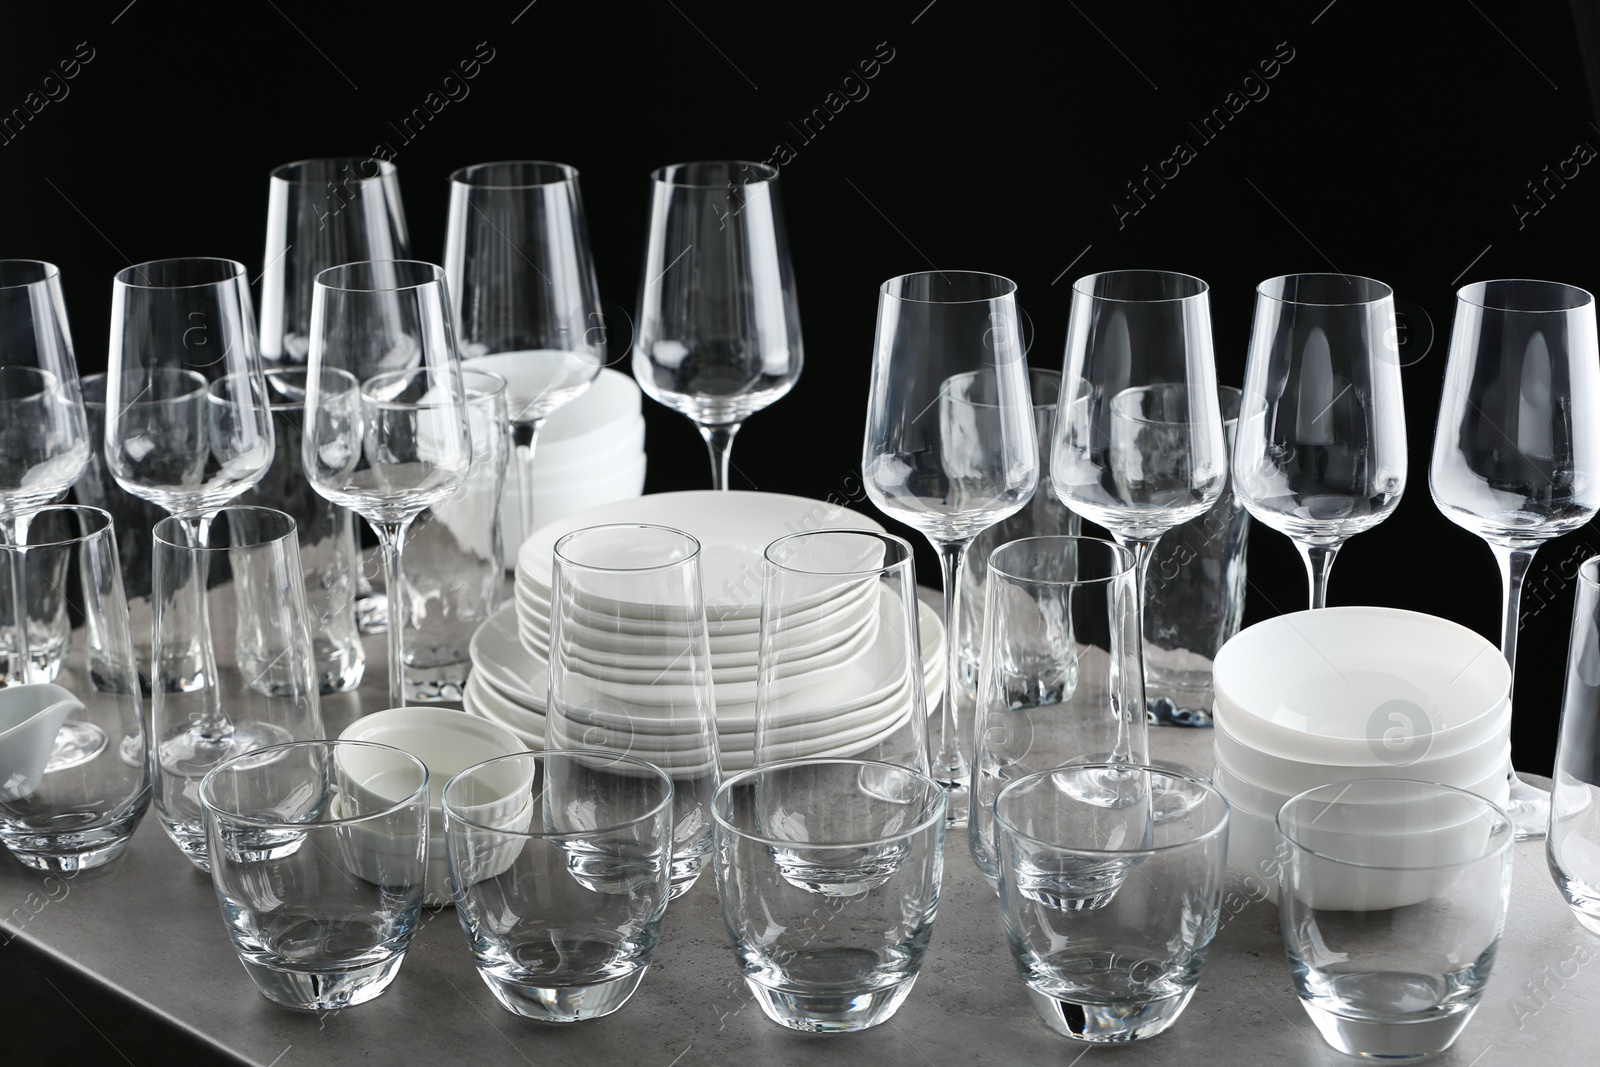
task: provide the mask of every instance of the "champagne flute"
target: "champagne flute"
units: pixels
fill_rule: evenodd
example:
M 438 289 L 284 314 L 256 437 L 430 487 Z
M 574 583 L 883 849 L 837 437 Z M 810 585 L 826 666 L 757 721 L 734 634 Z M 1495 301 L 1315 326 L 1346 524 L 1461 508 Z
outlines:
M 1039 461 L 1029 377 L 1015 301 L 1015 283 L 999 276 L 974 272 L 922 272 L 889 279 L 881 288 L 862 464 L 867 494 L 882 511 L 922 532 L 940 554 L 945 601 L 947 675 L 937 721 L 929 736 L 931 776 L 947 790 L 949 826 L 966 825 L 970 771 L 958 722 L 960 593 L 966 550 L 978 534 L 1023 508 L 1038 484 Z
M 1486 541 L 1500 566 L 1503 594 L 1501 649 L 1514 674 L 1521 589 L 1528 567 L 1542 542 L 1583 527 L 1600 509 L 1600 357 L 1593 295 L 1574 286 L 1546 281 L 1511 279 L 1472 283 L 1459 290 L 1430 469 L 1430 487 L 1435 504 L 1448 519 Z M 1549 793 L 1521 781 L 1512 770 L 1510 810 L 1519 840 L 1543 837 L 1548 823 Z
M 1407 457 L 1400 367 L 1388 349 L 1396 335 L 1392 289 L 1380 281 L 1341 274 L 1302 274 L 1268 279 L 1259 286 L 1233 459 L 1234 485 L 1251 516 L 1295 541 L 1307 569 L 1312 608 L 1326 607 L 1328 581 L 1337 551 L 1348 538 L 1382 523 L 1399 503 L 1405 484 Z
M 505 377 L 520 493 L 522 538 L 534 532 L 534 455 L 539 429 L 550 415 L 587 390 L 606 362 L 606 333 L 575 167 L 542 161 L 505 161 L 465 167 L 452 174 L 445 263 L 463 366 Z
M 1085 276 L 1074 283 L 1062 384 L 1063 394 L 1078 397 L 1059 412 L 1050 465 L 1053 489 L 1069 509 L 1107 529 L 1118 543 L 1133 550 L 1137 564 L 1137 607 L 1142 620 L 1146 573 L 1153 548 L 1164 532 L 1205 514 L 1221 495 L 1227 476 L 1227 456 L 1213 356 L 1207 283 L 1191 276 L 1166 271 L 1124 270 Z
M 695 421 L 710 453 L 714 489 L 727 490 L 732 441 L 746 419 L 790 392 L 801 372 L 803 357 L 796 293 L 777 185 L 777 168 L 738 160 L 674 164 L 653 172 L 651 212 L 638 310 L 633 373 L 646 394 Z
M 318 274 L 314 296 L 302 458 L 308 479 L 322 496 L 363 516 L 379 536 L 387 587 L 397 597 L 403 588 L 402 555 L 406 532 L 420 513 L 455 492 L 467 474 L 472 454 L 468 403 L 457 358 L 444 269 L 417 261 L 377 261 L 336 266 Z M 397 614 L 388 629 L 389 703 L 397 708 L 405 703 L 404 629 Z M 354 368 L 392 367 L 360 379 Z

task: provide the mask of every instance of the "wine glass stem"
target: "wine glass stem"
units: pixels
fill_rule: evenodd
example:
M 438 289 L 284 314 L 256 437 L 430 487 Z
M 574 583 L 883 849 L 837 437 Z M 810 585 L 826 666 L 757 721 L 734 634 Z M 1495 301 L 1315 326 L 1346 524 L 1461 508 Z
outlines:
M 968 764 L 963 755 L 958 717 L 957 694 L 960 687 L 960 630 L 961 590 L 966 554 L 972 539 L 936 542 L 942 573 L 944 601 L 946 678 L 937 721 L 929 740 L 931 776 L 948 788 L 950 784 L 962 785 L 967 782 Z
M 1143 626 L 1148 569 L 1156 546 L 1161 538 L 1159 534 L 1153 538 L 1138 538 L 1115 536 L 1115 540 L 1133 553 L 1135 566 L 1135 592 L 1133 609 L 1136 617 L 1132 632 L 1139 643 L 1139 653 L 1137 660 L 1141 672 L 1137 692 L 1143 694 L 1146 671 L 1143 655 Z M 1126 709 L 1124 713 L 1117 716 L 1118 736 L 1111 758 L 1113 762 L 1134 761 L 1133 740 L 1133 723 L 1142 720 L 1148 714 L 1145 705 Z M 1121 686 L 1113 685 L 1113 693 L 1122 690 Z
M 729 477 L 732 442 L 743 424 L 738 422 L 719 425 L 697 425 L 700 432 L 708 447 L 712 468 L 713 490 L 726 491 L 729 487 Z
M 1297 547 L 1306 567 L 1310 592 L 1310 609 L 1326 608 L 1327 604 L 1328 583 L 1336 556 L 1341 546 L 1340 544 L 1325 545 L 1297 543 Z
M 9 554 L 12 572 L 9 576 L 17 653 L 14 663 L 13 683 L 32 682 L 31 653 L 28 630 L 25 556 L 28 530 L 32 516 L 28 511 L 11 518 L 7 523 L 6 538 L 18 550 Z
M 1516 652 L 1519 623 L 1521 592 L 1525 577 L 1537 549 L 1513 548 L 1491 544 L 1491 549 L 1499 566 L 1502 578 L 1503 610 L 1501 637 L 1501 650 L 1511 669 L 1514 687 Z
M 544 419 L 513 423 L 513 440 L 518 482 L 520 511 L 521 537 L 525 541 L 535 530 L 535 510 L 534 466 L 537 438 Z M 513 552 L 520 547 L 520 543 L 510 548 Z
M 390 707 L 406 707 L 404 663 L 404 633 L 409 616 L 403 584 L 402 555 L 405 536 L 412 522 L 411 518 L 399 521 L 371 522 L 378 537 L 385 571 L 385 584 L 389 609 L 389 626 L 387 631 L 389 691 Z
M 228 739 L 235 729 L 221 704 L 221 686 L 211 623 L 208 594 L 210 554 L 203 551 L 196 556 L 196 566 L 203 571 L 197 575 L 196 631 L 200 636 L 200 675 L 204 680 L 203 706 L 191 729 L 194 734 L 207 741 L 220 742 Z M 196 522 L 197 543 L 203 548 L 209 546 L 210 531 L 216 514 L 215 508 L 199 516 Z

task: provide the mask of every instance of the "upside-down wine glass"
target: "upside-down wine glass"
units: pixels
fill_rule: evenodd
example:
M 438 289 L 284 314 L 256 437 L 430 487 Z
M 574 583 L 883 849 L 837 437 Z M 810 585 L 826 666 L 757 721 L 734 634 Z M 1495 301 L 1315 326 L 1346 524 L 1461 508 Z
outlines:
M 728 489 L 731 445 L 744 420 L 788 393 L 800 375 L 803 359 L 796 291 L 777 186 L 777 168 L 738 160 L 674 164 L 653 172 L 651 211 L 638 309 L 632 372 L 646 394 L 695 421 L 710 451 L 714 489 Z
M 202 512 L 196 531 L 202 543 L 207 537 L 211 515 L 258 482 L 271 464 L 276 440 L 258 347 L 257 330 L 245 268 L 235 260 L 181 257 L 126 267 L 115 275 L 106 385 L 105 458 L 110 472 L 123 489 L 171 513 Z M 239 733 L 220 701 L 205 582 L 198 582 L 170 612 L 193 612 L 196 646 L 177 652 L 185 666 L 170 665 L 164 673 L 208 694 L 202 709 L 176 736 L 151 738 L 161 762 L 184 762 L 223 746 L 243 752 L 262 740 Z
M 960 827 L 966 824 L 970 769 L 957 719 L 960 651 L 959 627 L 962 572 L 967 548 L 978 534 L 1021 509 L 1031 499 L 1038 481 L 1039 461 L 1029 377 L 1015 299 L 1016 284 L 997 275 L 957 271 L 933 271 L 892 278 L 881 286 L 862 465 L 867 494 L 883 512 L 923 533 L 937 550 L 941 562 L 945 604 L 947 675 L 939 713 L 929 737 L 932 777 L 948 791 L 947 824 Z
M 493 372 L 505 378 L 520 497 L 520 534 L 525 540 L 534 530 L 534 455 L 539 430 L 549 416 L 587 390 L 606 362 L 606 332 L 575 167 L 544 161 L 505 161 L 465 167 L 452 174 L 445 266 L 464 367 Z
M 314 297 L 302 459 L 309 481 L 322 496 L 363 516 L 378 535 L 385 567 L 386 588 L 396 595 L 404 588 L 401 563 L 405 534 L 419 513 L 456 491 L 467 474 L 472 453 L 467 400 L 457 357 L 444 270 L 420 261 L 377 261 L 332 267 L 318 275 Z M 404 629 L 397 614 L 388 629 L 390 705 L 405 704 Z M 393 364 L 398 368 L 359 378 L 354 369 Z
M 1086 276 L 1074 282 L 1061 392 L 1077 398 L 1060 406 L 1050 464 L 1052 487 L 1068 508 L 1109 531 L 1118 543 L 1133 550 L 1137 564 L 1137 610 L 1142 620 L 1146 573 L 1153 548 L 1164 532 L 1207 513 L 1220 496 L 1227 481 L 1227 451 L 1215 373 L 1207 283 L 1195 277 L 1167 271 L 1121 270 Z
M 1472 283 L 1459 290 L 1430 468 L 1430 490 L 1444 517 L 1486 541 L 1500 566 L 1503 594 L 1501 649 L 1514 674 L 1521 589 L 1528 567 L 1542 542 L 1583 527 L 1600 509 L 1600 356 L 1593 295 L 1577 287 L 1555 282 L 1515 279 Z M 1549 792 L 1522 782 L 1512 770 L 1509 810 L 1520 840 L 1544 837 L 1549 817 Z
M 1312 608 L 1326 607 L 1328 582 L 1336 554 L 1344 541 L 1383 522 L 1400 502 L 1408 468 L 1400 366 L 1393 349 L 1397 332 L 1391 287 L 1374 279 L 1338 274 L 1303 274 L 1272 278 L 1258 285 L 1254 321 L 1232 463 L 1236 492 L 1253 518 L 1293 539 L 1306 565 Z

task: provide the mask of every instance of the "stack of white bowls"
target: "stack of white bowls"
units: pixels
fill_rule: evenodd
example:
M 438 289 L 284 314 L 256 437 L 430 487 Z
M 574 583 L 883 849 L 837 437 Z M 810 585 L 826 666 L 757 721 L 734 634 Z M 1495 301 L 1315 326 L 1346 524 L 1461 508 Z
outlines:
M 709 491 L 659 494 L 596 508 L 546 525 L 524 544 L 518 558 L 514 603 L 482 626 L 470 646 L 474 668 L 463 699 L 466 710 L 511 728 L 530 745 L 544 745 L 550 635 L 552 551 L 557 540 L 571 530 L 618 522 L 657 524 L 684 530 L 701 541 L 701 562 L 722 766 L 729 771 L 753 767 L 763 553 L 770 542 L 803 529 L 840 528 L 877 531 L 882 527 L 863 515 L 813 500 L 775 494 Z M 888 643 L 896 636 L 876 623 L 880 607 L 876 582 L 841 589 L 806 610 L 816 613 L 792 639 L 804 642 L 804 655 L 787 668 L 782 685 L 811 684 L 826 678 L 814 707 L 815 721 L 827 723 L 826 742 L 809 742 L 784 756 L 845 756 L 867 749 L 902 723 L 914 704 L 906 684 L 888 668 L 896 659 Z M 612 723 L 595 711 L 593 727 L 626 731 L 631 754 L 670 762 L 669 740 L 655 750 L 637 707 L 651 704 L 650 688 L 672 674 L 647 626 L 632 634 L 610 613 L 586 631 L 587 646 L 608 648 L 606 656 L 572 662 L 612 689 L 638 683 L 629 714 Z M 919 603 L 923 697 L 930 709 L 944 685 L 943 630 L 935 611 Z M 572 625 L 587 625 L 575 614 Z
M 540 525 L 610 502 L 635 498 L 642 494 L 646 471 L 645 428 L 640 390 L 632 377 L 608 368 L 602 370 L 589 389 L 551 415 L 540 430 L 534 454 L 535 514 Z M 508 474 L 501 510 L 503 539 L 509 550 L 526 540 L 521 525 L 521 492 L 514 466 Z
M 1435 782 L 1471 791 L 1503 806 L 1508 798 L 1511 670 L 1496 647 L 1468 628 L 1427 614 L 1380 607 L 1341 607 L 1286 614 L 1245 629 L 1225 645 L 1214 660 L 1216 786 L 1233 805 L 1229 858 L 1248 878 L 1276 899 L 1275 821 L 1278 810 L 1291 797 L 1315 786 L 1366 778 L 1398 778 Z M 1376 839 L 1393 832 L 1395 850 L 1409 847 L 1399 836 L 1451 830 L 1415 820 L 1402 832 L 1375 819 L 1370 831 Z

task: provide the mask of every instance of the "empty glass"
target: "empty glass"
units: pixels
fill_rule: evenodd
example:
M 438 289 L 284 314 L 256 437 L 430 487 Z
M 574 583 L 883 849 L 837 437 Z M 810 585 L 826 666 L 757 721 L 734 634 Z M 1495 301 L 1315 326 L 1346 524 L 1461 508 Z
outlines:
M 1148 742 L 1138 629 L 1136 563 L 1132 551 L 1102 539 L 1047 535 L 1015 541 L 995 549 L 989 560 L 975 730 L 974 782 L 968 826 L 969 845 L 975 863 L 993 887 L 999 884 L 1001 867 L 994 820 L 994 800 L 1009 781 L 1062 764 L 1112 762 L 1145 763 Z
M 748 987 L 768 1017 L 786 1027 L 815 1033 L 864 1030 L 890 1019 L 914 986 L 931 936 L 940 894 L 946 799 L 942 787 L 926 775 L 899 766 L 859 760 L 797 760 L 756 768 L 728 778 L 716 795 L 716 876 L 725 929 Z
M 155 806 L 163 827 L 185 855 L 201 870 L 210 870 L 200 802 L 201 779 L 211 770 L 234 755 L 281 743 L 324 738 L 307 607 L 295 525 L 285 513 L 265 508 L 233 506 L 211 513 L 189 512 L 163 519 L 153 530 L 154 595 L 152 704 Z M 227 583 L 231 597 L 213 594 L 214 610 L 192 610 L 208 586 Z M 227 709 L 219 729 L 214 712 L 218 706 Z
M 1600 366 L 1594 297 L 1582 289 L 1560 283 L 1517 279 L 1474 283 L 1459 290 L 1430 469 L 1430 490 L 1444 517 L 1486 541 L 1500 566 L 1503 588 L 1501 650 L 1515 672 L 1521 588 L 1535 552 L 1544 541 L 1582 528 L 1600 509 Z M 1547 792 L 1522 782 L 1512 770 L 1510 812 L 1520 840 L 1543 835 L 1549 820 Z
M 546 744 L 553 749 L 598 751 L 644 759 L 669 774 L 674 792 L 671 897 L 680 896 L 694 884 L 711 853 L 711 804 L 721 776 L 716 708 L 701 578 L 699 541 L 680 530 L 648 525 L 605 525 L 579 530 L 563 536 L 554 546 L 548 704 L 546 714 Z
M 570 1022 L 598 1018 L 618 1010 L 637 989 L 653 957 L 668 899 L 672 850 L 672 782 L 662 770 L 637 758 L 586 752 L 541 751 L 500 757 L 463 770 L 445 786 L 442 803 L 454 901 L 480 976 L 497 1000 L 512 1013 L 546 1022 Z
M 1344 541 L 1383 522 L 1400 502 L 1406 478 L 1406 439 L 1400 363 L 1391 354 L 1397 332 L 1392 288 L 1374 279 L 1340 274 L 1300 274 L 1270 279 L 1259 284 L 1237 438 L 1232 454 L 1234 488 L 1252 516 L 1295 541 L 1307 568 L 1312 608 L 1326 607 L 1328 581 L 1336 554 Z
M 1579 922 L 1592 932 L 1600 933 L 1600 556 L 1589 558 L 1579 567 L 1559 737 L 1552 776 L 1551 811 L 1545 854 L 1552 877 Z
M 925 680 L 918 630 L 915 573 L 911 545 L 894 535 L 848 530 L 828 530 L 787 535 L 769 544 L 764 556 L 754 747 L 756 765 L 797 758 L 848 757 L 893 763 L 926 773 L 928 769 Z
M 652 201 L 638 308 L 632 371 L 646 394 L 692 419 L 708 446 L 715 489 L 727 489 L 732 441 L 745 420 L 787 394 L 801 374 L 803 355 L 796 291 L 778 191 L 778 169 L 767 164 L 736 161 L 713 161 L 669 165 L 652 173 Z
M 67 590 L 85 622 L 78 638 L 82 649 L 52 683 L 15 684 L 0 689 L 0 841 L 25 865 L 42 870 L 70 872 L 104 865 L 122 852 L 151 802 L 149 748 L 112 519 L 98 508 L 47 507 L 32 514 L 26 574 L 46 576 L 61 586 L 54 599 L 65 622 Z M 17 574 L 24 570 L 13 557 L 24 551 L 16 545 L 0 545 L 3 573 Z
M 420 917 L 427 849 L 427 769 L 418 758 L 390 746 L 355 741 L 319 740 L 282 745 L 233 757 L 208 772 L 200 786 L 213 883 L 228 934 L 249 977 L 266 998 L 287 1007 L 322 1011 L 362 1004 L 381 994 L 397 975 Z
M 1226 867 L 1229 809 L 1227 802 L 1206 780 L 1180 771 L 1122 764 L 1089 764 L 1045 770 L 1010 782 L 995 802 L 1001 861 L 1000 907 L 1013 960 L 1039 1018 L 1054 1032 L 1088 1043 L 1123 1043 L 1151 1037 L 1172 1027 L 1192 997 L 1218 926 Z
M 1506 812 L 1476 794 L 1437 784 L 1396 779 L 1366 779 L 1316 787 L 1287 801 L 1278 814 L 1279 909 L 1284 943 L 1300 1002 L 1326 1042 L 1343 1053 L 1379 1060 L 1429 1056 L 1449 1048 L 1473 1016 L 1494 964 L 1511 888 L 1514 830 Z
M 79 503 L 107 511 L 112 516 L 117 532 L 125 595 L 131 600 L 148 600 L 151 589 L 151 531 L 167 512 L 145 499 L 128 492 L 113 478 L 105 460 L 106 374 L 92 374 L 79 379 L 89 429 L 90 459 L 84 475 L 72 488 Z M 141 641 L 135 653 L 141 657 L 141 670 L 147 666 L 148 644 Z
M 881 286 L 862 468 L 867 494 L 882 511 L 920 531 L 939 552 L 945 597 L 944 617 L 948 631 L 946 687 L 930 737 L 932 775 L 950 790 L 949 818 L 959 827 L 966 819 L 970 771 L 964 755 L 959 721 L 961 584 L 967 549 L 977 534 L 1024 507 L 1036 489 L 1039 465 L 1028 373 L 1013 281 L 998 276 L 972 272 L 927 272 L 890 279 Z

